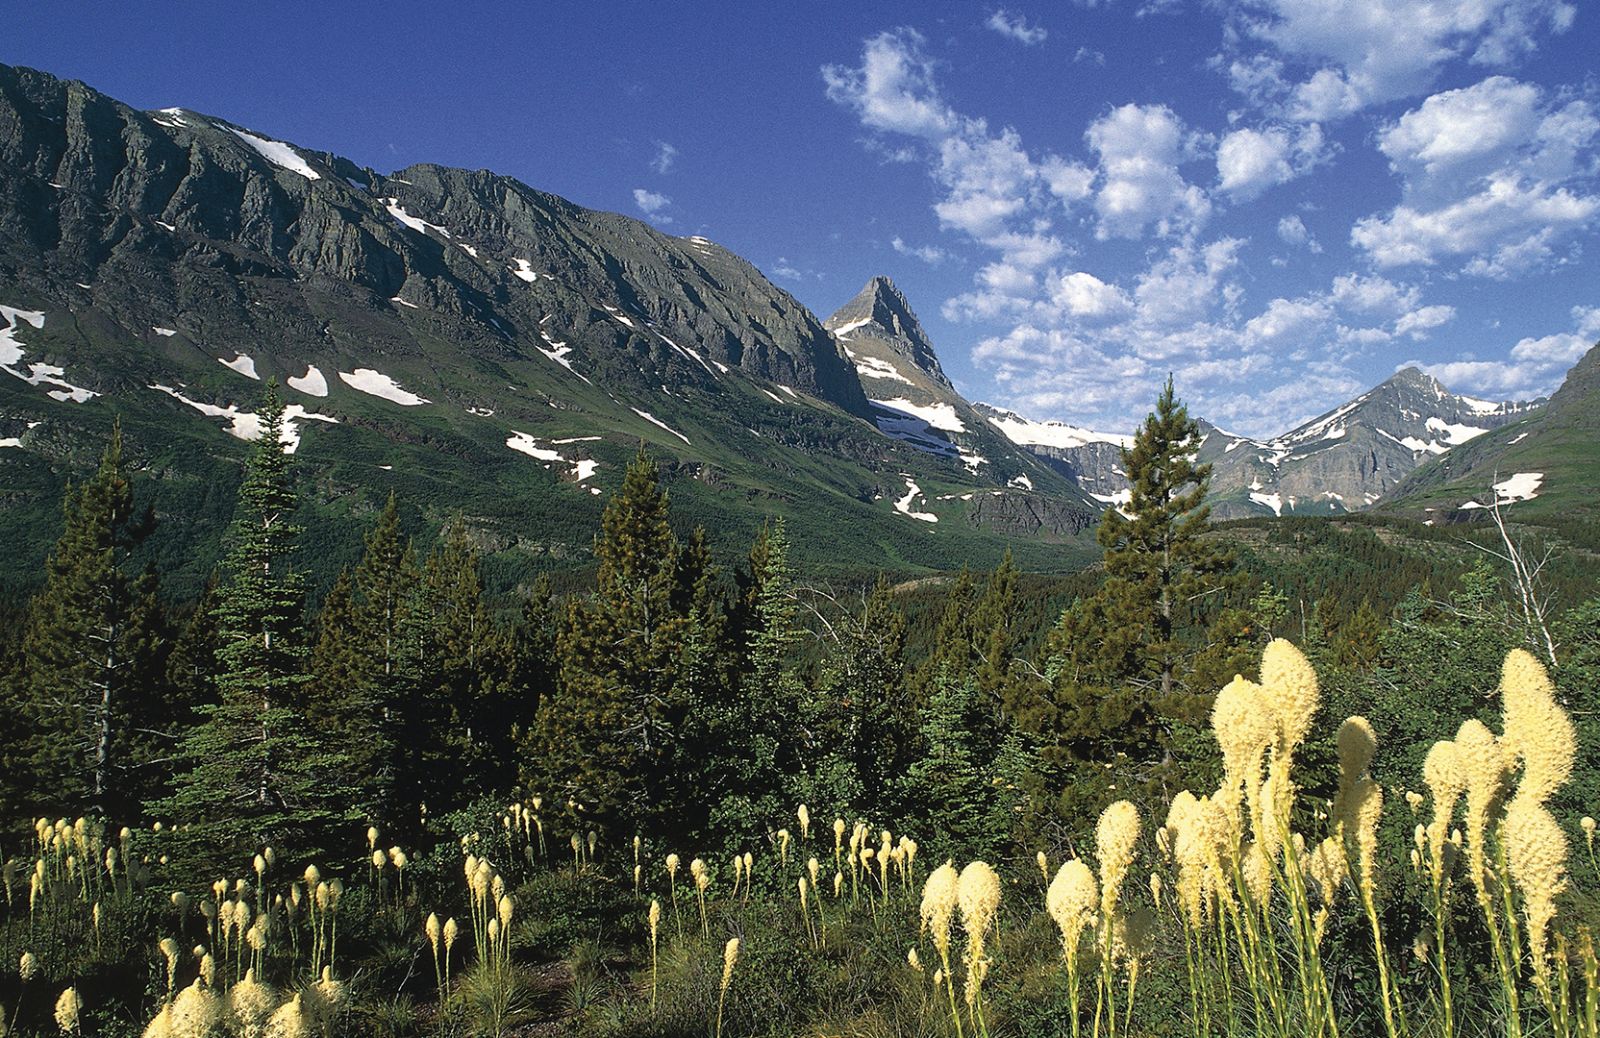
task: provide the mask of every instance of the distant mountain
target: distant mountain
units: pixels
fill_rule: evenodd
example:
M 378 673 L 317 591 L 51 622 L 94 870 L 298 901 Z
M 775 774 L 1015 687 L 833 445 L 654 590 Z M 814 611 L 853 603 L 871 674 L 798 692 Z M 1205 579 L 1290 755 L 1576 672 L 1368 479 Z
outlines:
M 420 164 L 389 175 L 188 109 L 139 112 L 81 84 L 0 65 L 0 487 L 0 533 L 9 547 L 0 582 L 28 580 L 56 531 L 61 485 L 91 464 L 116 416 L 142 485 L 165 516 L 157 554 L 192 587 L 210 566 L 265 379 L 284 385 L 314 539 L 329 546 L 315 565 L 333 566 L 360 544 L 352 531 L 391 488 L 432 521 L 461 510 L 507 581 L 537 569 L 584 565 L 603 501 L 642 440 L 662 462 L 680 517 L 707 525 L 717 546 L 732 555 L 770 513 L 790 516 L 797 550 L 831 566 L 912 570 L 988 564 L 1010 543 L 1034 568 L 1074 568 L 1093 548 L 1084 534 L 1096 511 L 1072 484 L 997 436 L 967 409 L 953 412 L 971 434 L 935 428 L 922 443 L 885 423 L 879 380 L 864 380 L 829 328 L 741 257 L 702 237 L 675 238 L 627 216 L 596 212 L 497 174 Z M 905 301 L 887 287 L 867 303 L 918 384 L 951 389 Z
M 1236 435 L 1203 421 L 1199 460 L 1213 466 L 1209 501 L 1218 519 L 1265 514 L 1331 514 L 1367 510 L 1387 498 L 1413 471 L 1432 458 L 1540 411 L 1545 401 L 1493 402 L 1452 394 L 1435 379 L 1410 366 L 1368 392 L 1280 436 L 1265 441 Z M 1012 413 L 989 410 L 990 421 L 1019 444 L 1047 459 L 1099 499 L 1108 503 L 1124 499 L 1129 484 L 1120 467 L 1120 436 L 1085 431 L 1059 423 L 1033 423 Z
M 1529 411 L 1516 420 L 1424 464 L 1407 477 L 1384 503 L 1382 510 L 1407 514 L 1433 524 L 1480 519 L 1484 507 L 1497 500 L 1515 519 L 1600 522 L 1600 347 L 1598 343 L 1577 362 L 1544 407 Z
M 1064 497 L 1092 512 L 1098 508 L 1079 491 L 1077 481 L 1062 477 L 992 427 L 981 411 L 961 396 L 944 373 L 933 346 L 904 296 L 888 277 L 878 276 L 824 322 L 858 373 L 879 431 L 928 454 L 957 461 L 971 472 L 1010 487 Z

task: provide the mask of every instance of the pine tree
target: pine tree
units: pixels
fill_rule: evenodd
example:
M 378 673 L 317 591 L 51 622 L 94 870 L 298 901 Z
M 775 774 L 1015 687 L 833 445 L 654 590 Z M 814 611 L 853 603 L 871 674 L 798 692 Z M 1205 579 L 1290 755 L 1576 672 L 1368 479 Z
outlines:
M 337 779 L 348 762 L 328 748 L 318 729 L 306 720 L 307 650 L 304 622 L 304 580 L 291 566 L 299 531 L 293 520 L 296 503 L 282 441 L 283 406 L 270 383 L 260 413 L 262 434 L 251 453 L 241 485 L 215 611 L 217 626 L 218 702 L 198 708 L 202 721 L 187 734 L 181 753 L 188 770 L 177 781 L 172 795 L 150 806 L 156 816 L 182 823 L 180 851 L 208 864 L 229 861 L 259 845 L 270 843 L 309 855 L 319 851 L 335 823 L 351 818 Z
M 682 595 L 678 582 L 679 547 L 668 521 L 669 497 L 660 485 L 657 467 L 642 448 L 603 514 L 601 532 L 596 541 L 597 588 L 592 600 L 570 606 L 560 639 L 561 670 L 555 694 L 540 704 L 539 721 L 542 790 L 547 797 L 569 799 L 582 806 L 598 824 L 623 829 L 650 816 L 672 739 L 667 721 L 688 619 L 672 607 Z
M 308 703 L 308 715 L 346 748 L 352 763 L 346 785 L 354 800 L 372 820 L 411 816 L 396 798 L 397 785 L 406 767 L 406 716 L 414 701 L 414 674 L 406 659 L 406 635 L 416 593 L 417 573 L 410 544 L 400 536 L 397 502 L 393 494 L 364 539 L 365 551 L 353 574 L 341 572 L 323 605 L 319 622 L 319 637 L 312 655 L 313 690 Z
M 447 523 L 423 567 L 417 599 L 404 625 L 416 693 L 403 702 L 409 773 L 405 809 L 426 803 L 431 814 L 461 807 L 476 797 L 504 795 L 517 777 L 510 765 L 518 722 L 527 720 L 511 712 L 514 692 L 507 678 L 512 668 L 510 643 L 491 619 L 483 596 L 478 552 L 463 518 L 457 515 Z
M 129 702 L 160 668 L 151 661 L 160 639 L 154 635 L 161 616 L 153 571 L 140 578 L 126 572 L 129 554 L 152 530 L 153 519 L 135 513 L 131 486 L 122 469 L 122 435 L 118 425 L 94 475 L 81 486 L 68 488 L 64 502 L 65 529 L 46 562 L 46 585 L 31 603 L 22 652 L 28 695 L 24 716 L 32 734 L 29 772 L 34 810 L 77 813 L 88 810 L 125 814 L 129 774 L 136 761 L 136 735 Z
M 1032 810 L 1072 831 L 1089 824 L 1113 785 L 1125 796 L 1141 787 L 1179 778 L 1170 745 L 1204 716 L 1221 677 L 1245 670 L 1252 650 L 1247 613 L 1222 607 L 1233 579 L 1231 554 L 1203 536 L 1210 509 L 1203 505 L 1211 468 L 1193 461 L 1201 440 L 1198 427 L 1176 399 L 1171 379 L 1122 459 L 1133 489 L 1125 512 L 1108 510 L 1096 535 L 1105 551 L 1106 580 L 1095 593 L 1075 600 L 1046 641 L 1043 665 L 1032 679 L 1013 684 L 1006 711 L 1036 744 L 1042 770 L 1032 777 Z
M 1130 680 L 1152 682 L 1160 703 L 1172 710 L 1176 697 L 1213 691 L 1186 687 L 1185 669 L 1201 643 L 1184 638 L 1184 626 L 1196 626 L 1196 605 L 1223 588 L 1233 561 L 1231 554 L 1203 535 L 1211 511 L 1204 503 L 1212 466 L 1193 461 L 1203 439 L 1197 424 L 1177 400 L 1170 376 L 1155 407 L 1137 434 L 1132 448 L 1123 451 L 1123 464 L 1131 484 L 1131 497 L 1125 511 L 1107 510 L 1097 532 L 1108 580 L 1103 593 L 1114 603 L 1116 615 L 1143 628 L 1138 673 L 1123 676 Z

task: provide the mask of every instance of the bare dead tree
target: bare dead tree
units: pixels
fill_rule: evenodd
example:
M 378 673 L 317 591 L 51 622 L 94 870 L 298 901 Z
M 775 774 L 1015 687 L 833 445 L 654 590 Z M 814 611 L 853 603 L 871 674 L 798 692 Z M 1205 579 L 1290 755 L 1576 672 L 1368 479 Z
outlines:
M 1555 553 L 1552 547 L 1545 545 L 1542 552 L 1535 556 L 1535 549 L 1522 538 L 1513 536 L 1502 510 L 1503 503 L 1496 484 L 1490 486 L 1490 501 L 1486 506 L 1501 538 L 1501 548 L 1474 544 L 1478 549 L 1506 564 L 1510 569 L 1520 608 L 1525 622 L 1545 653 L 1550 667 L 1556 666 L 1557 644 L 1550 630 L 1551 594 L 1545 586 L 1542 575 Z M 1497 481 L 1498 472 L 1492 478 Z

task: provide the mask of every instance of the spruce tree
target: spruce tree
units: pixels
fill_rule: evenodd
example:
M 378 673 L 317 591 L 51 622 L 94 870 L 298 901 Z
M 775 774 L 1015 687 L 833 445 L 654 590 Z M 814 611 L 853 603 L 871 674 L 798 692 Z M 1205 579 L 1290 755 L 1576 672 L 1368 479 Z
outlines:
M 1107 581 L 1103 591 L 1118 618 L 1143 630 L 1137 673 L 1123 675 L 1127 680 L 1148 684 L 1166 709 L 1174 709 L 1180 696 L 1214 691 L 1187 688 L 1186 670 L 1204 642 L 1185 637 L 1185 626 L 1195 627 L 1196 605 L 1223 588 L 1234 559 L 1228 551 L 1203 536 L 1211 511 L 1204 503 L 1212 467 L 1194 462 L 1203 439 L 1198 426 L 1176 397 L 1170 376 L 1155 406 L 1136 435 L 1133 447 L 1123 451 L 1123 463 L 1132 487 L 1127 510 L 1109 509 L 1102 518 L 1096 537 L 1103 549 Z
M 315 854 L 332 835 L 332 825 L 352 818 L 339 783 L 347 763 L 305 718 L 308 651 L 304 620 L 304 579 L 291 565 L 300 530 L 293 520 L 296 502 L 282 440 L 283 406 L 270 383 L 260 413 L 262 435 L 252 450 L 239 491 L 215 613 L 217 625 L 217 703 L 199 707 L 200 723 L 189 732 L 180 754 L 188 770 L 177 779 L 172 795 L 150 805 L 157 817 L 181 823 L 180 851 L 206 863 L 221 863 L 266 843 L 299 854 Z
M 129 552 L 149 534 L 154 521 L 135 513 L 131 486 L 123 470 L 120 425 L 115 428 L 95 474 L 79 487 L 69 486 L 63 503 L 65 529 L 46 562 L 46 585 L 31 603 L 22 650 L 27 696 L 23 715 L 33 738 L 27 775 L 33 787 L 29 799 L 32 811 L 127 813 L 123 797 L 137 754 L 131 701 L 159 671 L 150 661 L 160 642 L 154 631 L 161 614 L 152 571 L 140 578 L 127 572 Z
M 660 485 L 658 469 L 642 448 L 603 514 L 601 532 L 596 541 L 597 589 L 591 600 L 570 606 L 560 639 L 561 670 L 555 693 L 541 703 L 539 714 L 540 782 L 544 796 L 579 804 L 597 824 L 625 831 L 636 821 L 650 817 L 671 748 L 670 703 L 688 619 L 672 607 L 681 594 L 678 582 L 679 545 L 670 527 L 668 495 Z
M 393 493 L 364 540 L 366 549 L 353 574 L 341 572 L 323 605 L 319 622 L 319 637 L 312 655 L 313 690 L 307 714 L 347 748 L 352 768 L 347 780 L 352 798 L 371 819 L 388 821 L 404 808 L 394 797 L 405 765 L 405 720 L 414 698 L 413 671 L 406 661 L 406 638 L 418 578 L 410 544 L 400 534 L 397 502 Z

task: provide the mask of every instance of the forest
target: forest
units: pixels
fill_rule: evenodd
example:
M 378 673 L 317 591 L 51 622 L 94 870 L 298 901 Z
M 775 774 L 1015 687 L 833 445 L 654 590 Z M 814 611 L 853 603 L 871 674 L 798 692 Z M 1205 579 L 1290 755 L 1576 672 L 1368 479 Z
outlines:
M 294 457 L 278 449 L 283 407 L 270 385 L 218 570 L 197 601 L 172 600 L 139 548 L 162 517 L 140 503 L 114 433 L 93 476 L 69 487 L 43 580 L 0 635 L 0 1035 L 936 1035 L 1600 1036 L 1594 807 L 1600 774 L 1593 696 L 1600 678 L 1600 606 L 1592 560 L 1512 527 L 1503 538 L 1349 520 L 1213 524 L 1203 503 L 1209 472 L 1191 460 L 1200 432 L 1169 384 L 1124 457 L 1133 500 L 1100 520 L 1101 565 L 1064 579 L 999 569 L 900 584 L 825 586 L 794 569 L 785 523 L 771 520 L 734 566 L 714 560 L 704 529 L 684 527 L 643 444 L 595 531 L 593 584 L 485 589 L 469 518 L 421 530 L 394 496 L 373 513 L 357 564 L 320 587 L 297 526 Z

